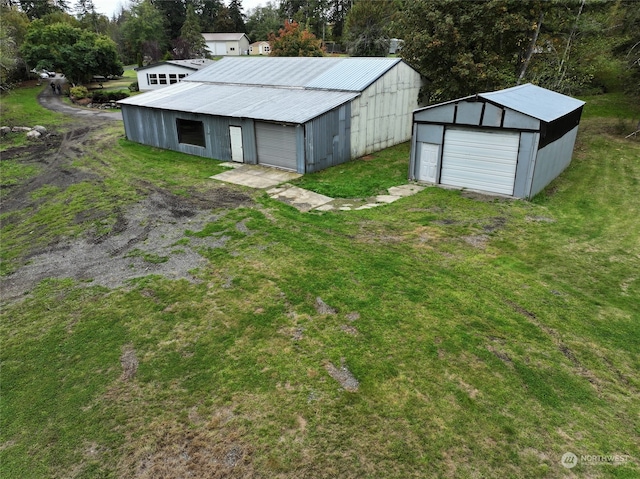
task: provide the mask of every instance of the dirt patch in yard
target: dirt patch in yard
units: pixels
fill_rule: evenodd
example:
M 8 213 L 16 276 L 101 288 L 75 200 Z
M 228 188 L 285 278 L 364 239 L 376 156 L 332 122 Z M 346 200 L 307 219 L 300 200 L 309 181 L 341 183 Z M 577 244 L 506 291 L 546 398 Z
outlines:
M 0 278 L 0 299 L 4 301 L 21 298 L 42 280 L 69 278 L 111 288 L 120 286 L 130 279 L 154 274 L 169 278 L 195 280 L 190 272 L 208 262 L 199 252 L 205 249 L 224 247 L 228 237 L 185 238 L 186 230 L 199 231 L 207 224 L 220 218 L 227 210 L 253 204 L 252 198 L 247 194 L 230 187 L 213 183 L 205 191 L 190 191 L 188 196 L 180 196 L 141 180 L 135 187 L 144 199 L 127 207 L 116 207 L 111 211 L 89 208 L 76 214 L 72 221 L 76 225 L 87 224 L 87 230 L 78 238 L 54 238 L 45 246 L 34 246 L 18 259 L 23 265 L 5 277 Z M 25 147 L 4 151 L 2 158 L 15 160 L 25 165 L 36 165 L 39 172 L 19 185 L 4 188 L 0 208 L 4 215 L 2 228 L 17 222 L 38 209 L 38 205 L 46 201 L 46 195 L 33 195 L 44 187 L 54 187 L 59 191 L 84 181 L 102 183 L 103 179 L 98 173 L 74 167 L 72 163 L 88 149 L 94 135 L 98 134 L 103 122 L 96 120 L 89 126 L 78 126 L 63 134 L 51 134 L 44 140 Z
M 235 479 L 257 477 L 253 466 L 252 449 L 236 432 L 225 427 L 220 428 L 212 422 L 201 427 L 190 428 L 176 424 L 168 425 L 151 441 L 142 447 L 136 447 L 129 456 L 125 456 L 120 465 L 121 476 L 138 479 L 165 478 L 181 478 L 188 477 L 208 479 L 237 478 Z

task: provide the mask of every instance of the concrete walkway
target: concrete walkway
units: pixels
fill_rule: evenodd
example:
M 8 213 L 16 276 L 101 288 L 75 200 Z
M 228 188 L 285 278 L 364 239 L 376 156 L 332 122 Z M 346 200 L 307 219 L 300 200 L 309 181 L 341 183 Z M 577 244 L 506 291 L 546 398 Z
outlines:
M 220 165 L 231 169 L 209 178 L 239 185 L 263 189 L 269 188 L 266 192 L 272 198 L 288 204 L 303 212 L 314 210 L 319 211 L 345 211 L 369 209 L 392 203 L 404 197 L 410 196 L 421 191 L 426 187 L 413 184 L 407 184 L 389 188 L 387 195 L 377 195 L 366 200 L 356 199 L 336 199 L 323 195 L 290 184 L 287 182 L 302 176 L 299 174 L 258 165 L 247 165 L 239 163 L 227 162 Z

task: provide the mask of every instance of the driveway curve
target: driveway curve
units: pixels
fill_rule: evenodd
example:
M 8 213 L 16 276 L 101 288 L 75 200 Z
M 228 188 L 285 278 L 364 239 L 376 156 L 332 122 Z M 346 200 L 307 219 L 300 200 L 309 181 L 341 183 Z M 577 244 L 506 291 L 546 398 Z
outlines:
M 114 111 L 110 111 L 71 106 L 64 103 L 62 99 L 63 95 L 54 94 L 52 89 L 47 86 L 38 96 L 38 101 L 43 107 L 53 111 L 78 117 L 99 119 L 111 121 L 122 121 L 122 113 L 118 110 Z M 51 81 L 59 84 L 62 86 L 66 83 L 66 79 L 60 75 L 56 75 L 56 77 L 46 81 L 48 85 Z

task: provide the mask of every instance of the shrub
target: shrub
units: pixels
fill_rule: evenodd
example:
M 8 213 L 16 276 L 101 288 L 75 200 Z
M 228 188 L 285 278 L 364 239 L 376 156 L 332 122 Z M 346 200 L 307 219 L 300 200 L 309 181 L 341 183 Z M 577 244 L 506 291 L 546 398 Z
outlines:
M 109 99 L 107 93 L 100 91 L 96 91 L 92 93 L 92 101 L 95 103 L 105 103 L 109 101 Z
M 131 92 L 135 92 L 139 91 L 139 85 L 137 81 L 132 83 L 128 86 L 128 88 Z
M 122 91 L 112 91 L 108 92 L 108 97 L 109 101 L 118 101 L 129 97 L 129 93 Z
M 76 87 L 72 87 L 70 90 L 70 96 L 75 99 L 78 100 L 83 99 L 89 96 L 89 92 L 87 88 L 83 86 L 78 86 Z

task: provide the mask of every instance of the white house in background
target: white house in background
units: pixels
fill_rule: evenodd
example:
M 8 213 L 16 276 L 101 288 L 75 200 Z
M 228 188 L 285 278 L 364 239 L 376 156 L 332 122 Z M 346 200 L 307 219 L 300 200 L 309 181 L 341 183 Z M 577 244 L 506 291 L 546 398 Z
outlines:
M 251 44 L 249 50 L 249 55 L 270 55 L 270 45 L 268 41 L 260 41 Z
M 250 43 L 249 39 L 245 33 L 203 33 L 207 48 L 213 56 L 232 56 L 247 55 L 249 51 Z
M 137 78 L 140 91 L 149 91 L 165 87 L 179 82 L 190 74 L 213 63 L 213 60 L 203 59 L 189 59 L 187 60 L 170 60 L 136 68 L 137 74 Z

